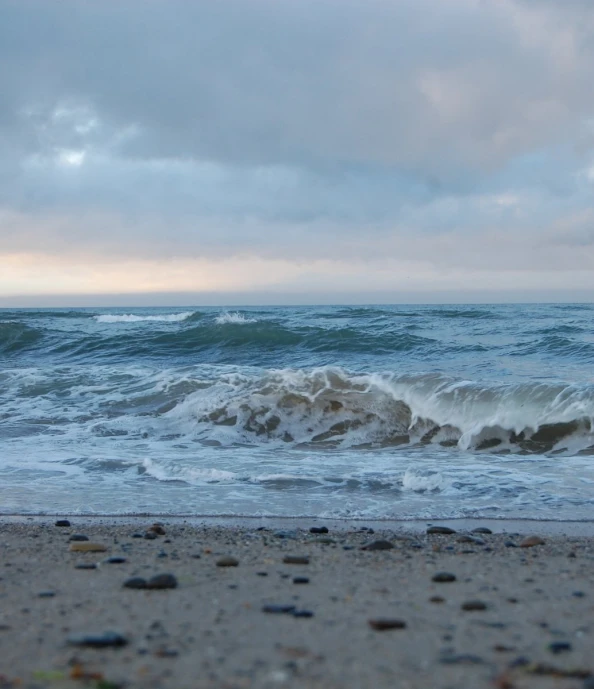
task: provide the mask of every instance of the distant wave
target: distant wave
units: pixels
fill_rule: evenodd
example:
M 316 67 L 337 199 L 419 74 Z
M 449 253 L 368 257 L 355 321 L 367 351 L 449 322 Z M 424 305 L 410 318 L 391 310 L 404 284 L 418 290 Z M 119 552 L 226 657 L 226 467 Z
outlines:
M 258 319 L 249 318 L 238 312 L 225 312 L 220 314 L 215 318 L 215 322 L 220 325 L 223 324 L 243 324 L 256 323 Z
M 185 312 L 180 313 L 157 315 L 148 315 L 120 314 L 113 314 L 95 315 L 94 319 L 101 323 L 129 323 L 144 322 L 148 321 L 153 322 L 181 322 L 193 316 L 195 312 Z

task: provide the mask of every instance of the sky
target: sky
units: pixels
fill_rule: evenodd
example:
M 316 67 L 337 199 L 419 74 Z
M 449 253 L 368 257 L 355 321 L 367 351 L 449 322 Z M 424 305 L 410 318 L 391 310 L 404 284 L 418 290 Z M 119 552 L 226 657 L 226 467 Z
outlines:
M 594 292 L 594 4 L 591 0 L 167 0 L 0 0 L 0 306 L 61 304 L 310 303 L 438 301 L 593 301 Z

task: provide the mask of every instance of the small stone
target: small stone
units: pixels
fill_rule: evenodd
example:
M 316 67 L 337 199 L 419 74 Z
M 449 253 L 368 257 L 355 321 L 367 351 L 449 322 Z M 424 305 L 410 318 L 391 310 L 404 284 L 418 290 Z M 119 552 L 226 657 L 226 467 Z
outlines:
M 328 528 L 324 526 L 318 527 L 313 527 L 309 528 L 310 533 L 315 534 L 326 534 L 329 532 Z
M 388 540 L 382 539 L 378 539 L 380 540 L 375 540 L 361 546 L 361 550 L 372 551 L 388 550 L 394 548 L 394 544 Z
M 165 535 L 166 531 L 160 523 L 155 523 L 150 527 L 148 531 L 160 535 Z
M 107 551 L 107 547 L 105 545 L 88 541 L 86 542 L 72 542 L 68 549 L 72 552 L 103 552 Z
M 147 589 L 171 589 L 176 588 L 178 584 L 177 580 L 175 576 L 171 574 L 160 574 L 162 575 L 157 575 L 148 580 L 147 585 Z
M 274 538 L 275 537 L 281 539 L 296 540 L 297 538 L 297 533 L 294 531 L 277 531 L 273 533 Z
M 70 527 L 71 525 L 70 521 L 66 519 L 56 520 L 55 525 L 57 527 Z
M 368 620 L 369 626 L 373 629 L 377 631 L 382 631 L 396 629 L 402 629 L 406 627 L 406 624 L 403 620 L 394 618 L 376 618 Z
M 107 564 L 122 564 L 127 562 L 127 561 L 125 557 L 118 556 L 114 556 L 112 557 L 106 558 L 103 562 Z
M 43 591 L 38 594 L 38 597 L 43 598 L 52 598 L 55 596 L 55 592 L 51 591 Z
M 473 665 L 482 664 L 485 662 L 482 657 L 471 654 L 454 654 L 452 655 L 445 655 L 440 658 L 438 662 L 445 664 L 456 664 Z
M 256 573 L 256 574 L 261 577 L 265 577 L 268 576 L 268 572 L 262 571 L 260 571 Z
M 296 606 L 292 605 L 280 605 L 271 604 L 262 606 L 262 612 L 273 614 L 286 614 L 293 613 Z
M 485 527 L 478 527 L 471 530 L 471 533 L 487 535 L 489 535 L 493 533 L 489 528 Z
M 573 593 L 572 591 L 572 596 L 577 598 L 581 598 L 585 597 L 585 593 L 582 591 L 574 591 Z
M 234 557 L 230 556 L 225 556 L 216 561 L 216 567 L 237 567 L 239 564 L 239 560 Z
M 144 539 L 149 540 L 153 540 L 157 539 L 157 534 L 153 531 L 147 531 L 144 535 Z
M 132 533 L 132 538 L 139 539 L 143 538 L 143 534 L 139 533 L 134 533 L 133 535 Z
M 294 610 L 292 614 L 294 616 L 292 617 L 301 618 L 310 618 L 314 616 L 314 612 L 307 610 Z
M 92 570 L 97 569 L 97 565 L 94 563 L 79 563 L 75 565 L 75 569 L 84 570 Z
M 482 539 L 475 537 L 467 535 L 463 535 L 456 539 L 458 543 L 467 543 L 475 545 L 480 546 L 486 545 L 486 542 Z
M 440 604 L 445 602 L 445 600 L 443 597 L 439 596 L 433 596 L 428 600 L 433 603 Z
M 512 541 L 505 541 L 504 544 L 505 547 L 512 548 L 516 548 L 517 546 L 517 544 Z
M 568 642 L 564 642 L 558 641 L 560 642 L 552 642 L 548 647 L 550 652 L 554 654 L 558 654 L 571 651 L 573 646 Z
M 452 582 L 456 581 L 456 577 L 454 574 L 447 572 L 438 572 L 432 577 L 432 581 L 438 583 L 443 583 Z
M 309 579 L 308 577 L 294 577 L 293 579 L 293 583 L 296 584 L 308 584 L 310 580 Z
M 170 658 L 177 657 L 180 653 L 175 649 L 164 648 L 160 648 L 155 651 L 154 656 L 162 658 Z
M 523 548 L 532 547 L 539 545 L 544 545 L 545 541 L 538 536 L 529 536 L 520 542 L 519 546 Z
M 437 526 L 432 526 L 427 529 L 427 534 L 440 535 L 446 535 L 457 534 L 456 530 L 449 528 L 451 527 Z
M 68 540 L 72 542 L 84 542 L 89 541 L 89 539 L 86 535 L 80 534 L 74 534 L 70 536 Z
M 467 611 L 479 611 L 486 610 L 487 604 L 479 600 L 472 600 L 464 602 L 461 606 L 462 610 Z
M 283 558 L 283 563 L 288 564 L 304 565 L 308 565 L 310 561 L 309 557 L 303 556 L 288 555 Z
M 128 579 L 123 583 L 123 587 L 127 588 L 136 589 L 147 589 L 147 582 L 144 578 L 138 577 L 133 577 Z
M 118 633 L 114 632 L 105 632 L 102 634 L 92 634 L 75 637 L 70 637 L 68 641 L 69 644 L 82 647 L 102 648 L 111 647 L 121 647 L 126 645 L 128 641 L 125 637 Z
M 335 544 L 336 540 L 330 537 L 319 537 L 314 539 L 310 542 L 318 544 L 327 545 Z

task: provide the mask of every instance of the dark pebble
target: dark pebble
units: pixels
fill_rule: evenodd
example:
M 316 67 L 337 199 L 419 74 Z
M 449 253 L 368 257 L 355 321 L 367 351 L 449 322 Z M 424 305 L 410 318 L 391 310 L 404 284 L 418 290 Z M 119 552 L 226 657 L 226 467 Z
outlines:
M 371 628 L 377 631 L 382 631 L 396 629 L 402 629 L 406 627 L 406 623 L 402 620 L 393 618 L 376 618 L 368 620 L 368 623 Z
M 573 593 L 572 591 L 572 596 L 577 598 L 581 598 L 585 597 L 585 593 L 582 591 L 574 591 Z
M 145 579 L 140 577 L 132 577 L 124 582 L 123 587 L 134 589 L 147 589 L 147 583 Z
M 327 545 L 335 544 L 336 540 L 330 537 L 319 537 L 313 540 L 310 542 L 318 544 Z
M 283 563 L 287 564 L 308 565 L 310 561 L 308 556 L 296 556 L 288 555 L 283 558 Z
M 152 531 L 149 531 L 144 534 L 144 539 L 150 540 L 154 540 L 157 539 L 157 535 L 156 533 Z
M 148 580 L 147 585 L 147 589 L 171 589 L 176 588 L 178 584 L 177 580 L 175 576 L 171 574 L 160 574 L 162 575 L 157 575 Z
M 216 561 L 216 567 L 237 567 L 239 564 L 239 560 L 234 557 L 230 556 L 225 556 Z
M 294 610 L 292 614 L 294 616 L 292 617 L 301 618 L 310 618 L 314 616 L 314 612 L 307 610 Z
M 315 534 L 326 534 L 329 532 L 328 528 L 324 526 L 318 527 L 313 527 L 309 528 L 310 533 Z
M 478 527 L 471 530 L 471 533 L 487 535 L 489 535 L 493 533 L 489 528 L 485 527 Z
M 61 519 L 56 521 L 55 524 L 56 527 L 70 527 L 71 525 L 70 521 L 65 519 Z
M 89 539 L 86 535 L 80 534 L 74 534 L 70 536 L 68 540 L 71 541 L 78 542 L 89 541 Z
M 297 536 L 296 532 L 288 531 L 277 531 L 272 535 L 275 537 L 281 539 L 296 540 Z
M 132 533 L 132 538 L 139 539 L 143 538 L 143 534 L 139 533 L 134 533 L 133 535 Z
M 394 548 L 394 544 L 389 541 L 384 539 L 375 540 L 361 546 L 361 550 L 372 551 L 388 550 Z
M 161 559 L 169 557 L 168 556 L 168 554 L 166 552 L 162 551 L 160 551 L 156 556 L 156 557 Z
M 465 601 L 461 606 L 462 610 L 467 611 L 479 611 L 486 610 L 487 606 L 484 602 L 477 600 Z
M 103 632 L 105 633 L 96 635 L 94 634 L 84 635 L 77 637 L 70 637 L 68 641 L 71 645 L 86 647 L 100 648 L 113 647 L 121 647 L 126 645 L 129 641 L 122 635 L 115 632 Z
M 483 546 L 487 543 L 482 539 L 475 537 L 467 535 L 461 535 L 457 540 L 458 543 L 467 543 L 479 546 Z
M 430 602 L 440 604 L 445 602 L 445 600 L 443 597 L 439 596 L 434 596 L 429 599 Z
M 485 662 L 482 657 L 471 654 L 455 654 L 453 655 L 445 655 L 440 658 L 439 662 L 443 664 L 456 664 L 473 665 L 482 664 Z
M 512 541 L 505 541 L 504 544 L 505 547 L 509 547 L 516 548 L 517 546 L 517 544 Z
M 296 584 L 308 584 L 310 580 L 306 577 L 296 577 L 294 578 L 293 579 L 293 583 Z
M 75 565 L 75 569 L 84 570 L 92 570 L 97 569 L 97 565 L 94 563 L 79 563 Z
M 166 658 L 170 658 L 177 657 L 180 653 L 175 649 L 161 648 L 154 652 L 155 657 Z
M 193 554 L 190 556 L 194 559 L 201 559 L 201 555 L 196 553 L 194 554 Z
M 103 562 L 107 564 L 122 564 L 127 562 L 126 558 L 121 556 L 111 556 L 113 557 L 106 558 Z
M 271 604 L 262 606 L 262 612 L 274 614 L 284 614 L 293 613 L 296 606 L 292 605 L 278 605 Z
M 154 533 L 158 535 L 165 535 L 166 531 L 165 530 L 161 524 L 155 523 L 150 527 L 148 531 Z
M 43 591 L 38 594 L 38 597 L 43 598 L 52 598 L 55 596 L 55 592 L 51 591 Z
M 456 581 L 456 577 L 454 574 L 447 572 L 438 572 L 432 577 L 432 581 L 438 583 L 443 583 L 452 582 Z
M 263 571 L 259 571 L 261 572 L 257 572 L 256 574 L 261 577 L 264 577 L 268 576 L 268 573 Z
M 354 546 L 350 545 L 344 545 L 343 548 L 343 550 L 347 551 L 352 550 L 354 550 Z
M 560 654 L 558 653 L 568 652 L 572 650 L 572 645 L 568 642 L 554 642 L 548 645 L 549 651 L 554 654 Z
M 531 663 L 530 659 L 524 656 L 520 656 L 516 658 L 509 664 L 509 668 L 513 669 L 514 668 L 525 667 L 531 664 Z
M 427 529 L 427 534 L 447 535 L 456 534 L 456 530 L 452 529 L 448 527 L 440 526 L 432 526 Z

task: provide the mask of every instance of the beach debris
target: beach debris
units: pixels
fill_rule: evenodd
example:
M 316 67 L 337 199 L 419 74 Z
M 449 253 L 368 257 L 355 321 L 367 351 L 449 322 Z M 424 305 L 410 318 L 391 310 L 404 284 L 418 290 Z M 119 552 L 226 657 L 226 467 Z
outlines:
M 89 541 L 89 539 L 86 535 L 80 534 L 74 534 L 70 536 L 68 540 L 71 542 L 84 542 Z
M 378 618 L 373 618 L 368 620 L 368 623 L 371 628 L 377 631 L 383 631 L 397 629 L 402 629 L 406 627 L 406 622 L 400 619 L 396 618 L 391 618 L 382 617 Z
M 376 551 L 393 549 L 395 547 L 393 543 L 385 539 L 378 539 L 365 544 L 359 549 L 369 551 Z
M 478 600 L 471 600 L 465 602 L 461 604 L 461 609 L 465 611 L 481 611 L 487 609 L 487 604 L 482 601 Z
M 306 556 L 290 555 L 286 555 L 283 559 L 283 564 L 307 565 L 310 563 L 310 559 Z
M 163 574 L 157 575 L 147 581 L 147 589 L 172 589 L 177 587 L 178 583 L 176 578 L 174 575 L 167 573 Z
M 545 541 L 538 536 L 533 535 L 525 538 L 520 542 L 519 547 L 525 548 L 529 547 L 533 547 L 539 545 L 544 545 Z
M 89 681 L 96 681 L 101 682 L 101 686 L 103 687 L 103 681 L 104 677 L 102 673 L 90 671 L 86 670 L 82 664 L 76 662 L 73 666 L 69 674 L 70 679 L 76 680 Z
M 216 567 L 237 567 L 239 564 L 239 560 L 232 556 L 222 556 L 216 563 Z
M 58 527 L 70 527 L 71 525 L 70 521 L 66 519 L 60 519 L 55 522 L 55 526 Z
M 454 574 L 447 572 L 438 572 L 432 577 L 432 581 L 438 583 L 445 583 L 452 582 L 456 581 L 456 577 Z
M 432 535 L 448 535 L 457 534 L 456 530 L 449 527 L 441 526 L 432 526 L 427 528 L 427 534 Z
M 72 552 L 103 552 L 107 551 L 107 547 L 105 545 L 88 541 L 86 542 L 72 542 L 68 549 Z
M 119 647 L 127 645 L 128 641 L 126 637 L 116 632 L 111 631 L 107 631 L 100 634 L 86 634 L 79 636 L 73 636 L 68 639 L 68 643 L 75 646 L 96 648 Z
M 286 614 L 293 613 L 297 606 L 288 604 L 287 605 L 279 604 L 267 604 L 262 607 L 262 612 L 272 614 Z
M 123 583 L 123 587 L 127 588 L 138 589 L 147 589 L 147 582 L 144 578 L 140 577 L 133 577 L 128 579 Z
M 326 526 L 322 526 L 318 527 L 314 526 L 309 529 L 310 533 L 315 534 L 327 534 L 329 531 L 327 527 Z
M 573 678 L 589 680 L 590 678 L 594 677 L 594 673 L 590 670 L 585 668 L 570 668 L 566 669 L 544 663 L 529 663 L 523 667 L 524 671 L 530 674 L 556 677 L 561 678 Z

